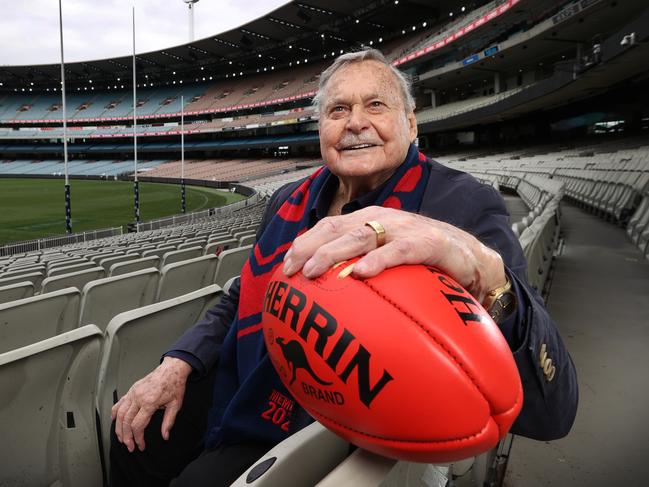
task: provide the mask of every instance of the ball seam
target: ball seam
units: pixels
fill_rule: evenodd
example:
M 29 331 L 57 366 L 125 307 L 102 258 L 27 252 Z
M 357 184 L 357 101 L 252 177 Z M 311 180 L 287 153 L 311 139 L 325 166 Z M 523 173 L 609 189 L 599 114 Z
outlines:
M 315 411 L 311 414 L 322 418 L 342 429 L 358 434 L 362 435 L 368 438 L 372 438 L 402 443 L 424 444 L 428 444 L 432 443 L 439 444 L 463 441 L 468 441 L 484 433 L 489 426 L 490 421 L 495 422 L 491 416 L 488 419 L 480 430 L 466 436 L 459 437 L 440 440 L 412 440 L 398 439 L 372 434 L 352 428 L 339 422 L 320 412 Z

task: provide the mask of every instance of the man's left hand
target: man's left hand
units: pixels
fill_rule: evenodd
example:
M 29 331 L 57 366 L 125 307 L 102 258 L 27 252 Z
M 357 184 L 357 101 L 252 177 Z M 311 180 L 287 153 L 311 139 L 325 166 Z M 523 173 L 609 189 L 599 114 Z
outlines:
M 485 246 L 470 234 L 447 223 L 404 211 L 375 206 L 371 206 L 346 215 L 327 217 L 321 220 L 311 229 L 295 239 L 284 260 L 284 274 L 291 275 L 301 270 L 307 278 L 317 278 L 337 263 L 361 255 L 365 255 L 354 265 L 353 274 L 359 278 L 368 278 L 376 275 L 387 268 L 405 264 L 423 264 L 436 268 L 452 277 L 466 289 L 481 303 L 489 291 L 505 284 L 506 280 L 503 261 L 497 252 Z M 385 229 L 385 245 L 377 248 L 377 233 L 369 226 L 364 224 L 369 221 L 378 221 Z

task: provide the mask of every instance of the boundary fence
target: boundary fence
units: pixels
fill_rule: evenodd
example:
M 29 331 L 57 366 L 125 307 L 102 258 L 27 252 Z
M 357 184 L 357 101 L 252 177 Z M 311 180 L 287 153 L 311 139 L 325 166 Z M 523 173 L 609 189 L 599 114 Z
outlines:
M 184 214 L 180 214 L 131 225 L 134 230 L 138 232 L 158 229 L 171 226 L 187 224 L 211 217 L 228 217 L 235 211 L 259 203 L 264 197 L 250 187 L 230 182 L 186 179 L 185 183 L 190 186 L 201 186 L 227 190 L 246 196 L 246 199 L 220 207 Z M 0 256 L 5 256 L 36 251 L 72 244 L 85 242 L 102 238 L 124 234 L 124 226 L 94 230 L 85 232 L 9 243 L 0 247 Z M 180 179 L 174 178 L 158 178 L 139 176 L 139 180 L 145 182 L 153 182 L 173 184 L 180 184 Z M 74 179 L 103 179 L 100 177 L 82 177 Z M 120 177 L 121 180 L 132 180 L 132 177 Z M 22 175 L 13 175 L 12 176 L 22 178 Z

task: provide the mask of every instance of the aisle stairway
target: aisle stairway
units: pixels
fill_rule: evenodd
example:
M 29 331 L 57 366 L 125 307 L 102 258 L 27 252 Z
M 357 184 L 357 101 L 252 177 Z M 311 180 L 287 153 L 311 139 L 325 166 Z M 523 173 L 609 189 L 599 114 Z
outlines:
M 649 388 L 647 384 L 649 369 L 649 263 L 631 243 L 624 230 L 563 202 L 562 209 L 563 252 L 556 260 L 554 274 L 547 303 L 577 368 L 580 390 L 580 404 L 575 424 L 568 438 L 552 442 L 539 442 L 517 437 L 514 442 L 505 485 L 530 487 L 551 486 L 586 486 L 590 487 L 621 485 L 628 487 L 649 485 L 645 463 L 649 453 Z

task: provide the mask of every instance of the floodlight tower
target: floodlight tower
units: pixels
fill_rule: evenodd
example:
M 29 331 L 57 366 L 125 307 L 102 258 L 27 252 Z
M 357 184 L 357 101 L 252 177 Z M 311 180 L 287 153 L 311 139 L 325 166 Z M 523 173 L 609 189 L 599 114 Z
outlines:
M 182 0 L 188 5 L 189 11 L 189 41 L 192 42 L 194 41 L 194 4 L 195 4 L 200 0 Z

